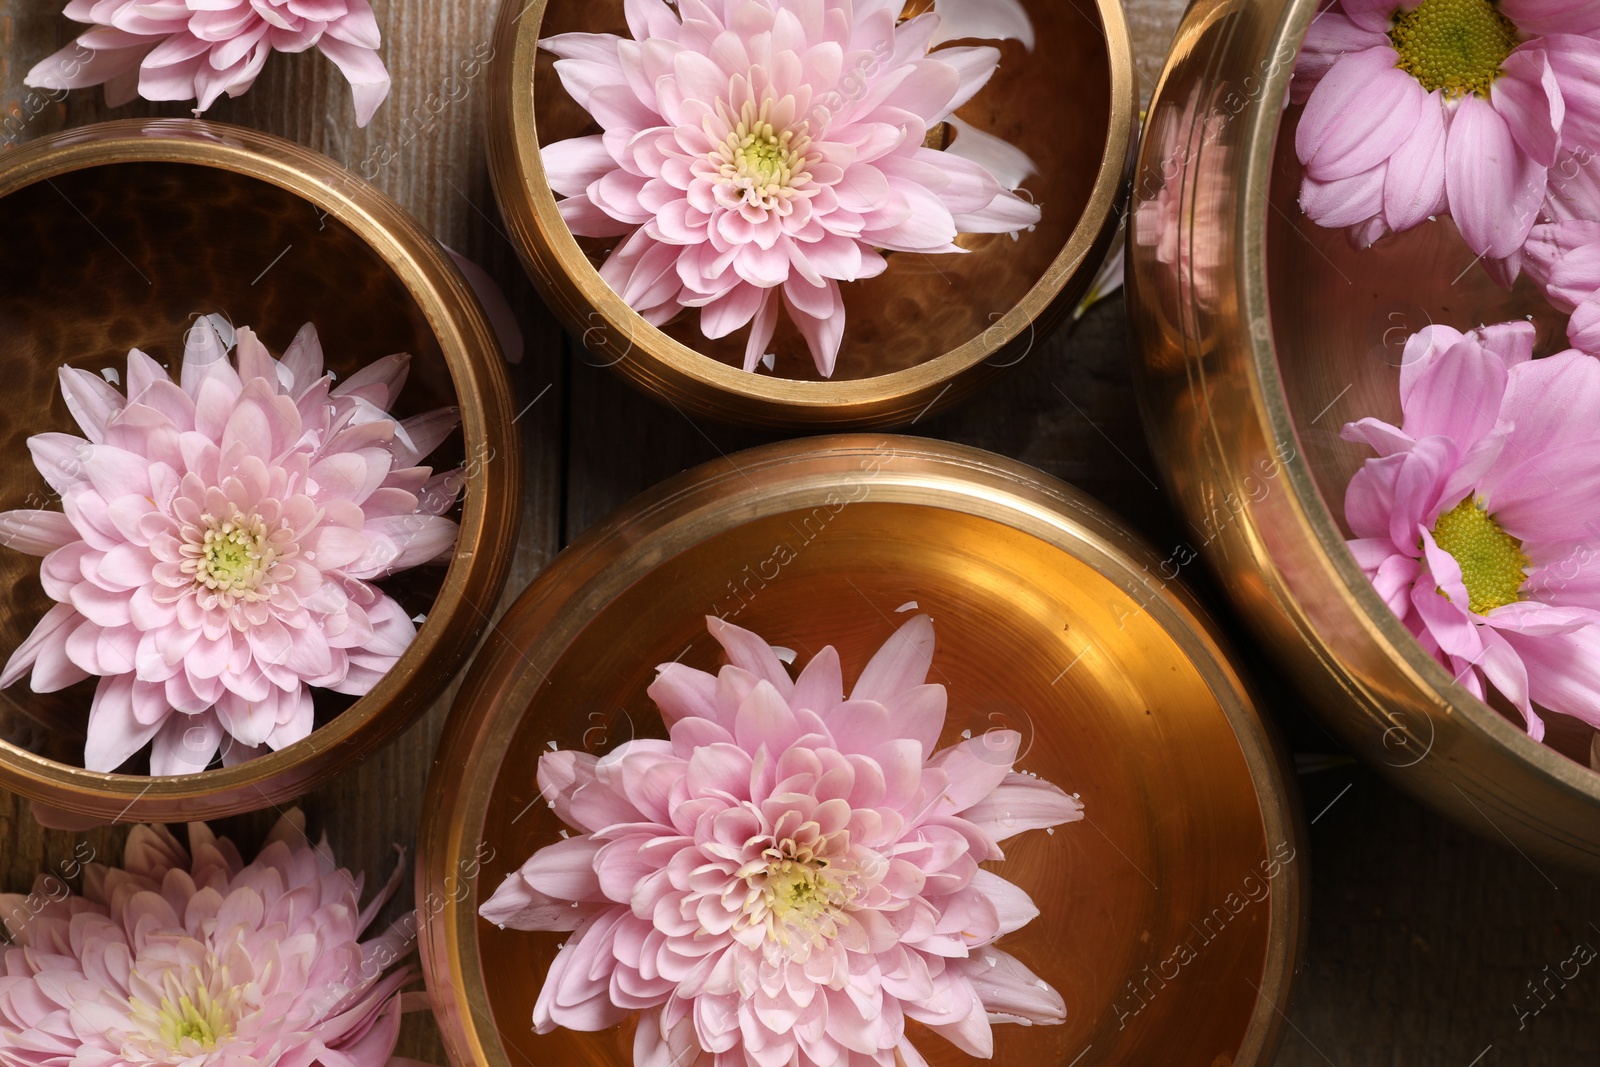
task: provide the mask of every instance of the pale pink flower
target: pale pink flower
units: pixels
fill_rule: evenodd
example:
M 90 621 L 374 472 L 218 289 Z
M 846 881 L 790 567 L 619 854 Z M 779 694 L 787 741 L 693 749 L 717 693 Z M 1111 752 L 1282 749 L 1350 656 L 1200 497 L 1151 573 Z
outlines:
M 246 867 L 234 845 L 199 823 L 189 824 L 190 855 L 165 827 L 139 825 L 128 834 L 122 868 L 87 865 L 80 897 L 45 875 L 31 898 L 0 894 L 0 909 L 14 944 L 4 951 L 0 982 L 0 1067 L 384 1067 L 391 1059 L 405 1005 L 399 990 L 416 976 L 410 965 L 383 972 L 411 947 L 393 930 L 362 943 L 358 938 L 399 885 L 404 864 L 364 910 L 360 905 L 363 878 L 338 867 L 325 839 L 313 849 L 305 837 L 300 811 L 280 818 L 255 860 Z
M 34 692 L 54 692 L 90 676 L 101 677 L 89 714 L 85 766 L 111 772 L 152 740 L 151 774 L 203 771 L 227 734 L 222 756 L 228 765 L 304 738 L 313 730 L 312 685 L 356 695 L 368 692 L 412 642 L 416 628 L 401 606 L 370 583 L 388 574 L 450 555 L 458 527 L 442 515 L 456 500 L 462 478 L 417 464 L 456 427 L 458 412 L 448 408 L 399 422 L 387 414 L 407 375 L 409 355 L 385 356 L 334 387 L 313 326 L 305 325 L 279 363 L 248 328 L 237 330 L 236 368 L 212 322 L 203 318 L 187 334 L 179 384 L 137 348 L 127 358 L 127 398 L 96 374 L 68 367 L 60 371 L 63 396 L 87 439 L 49 432 L 28 439 L 37 466 L 65 509 L 0 512 L 0 544 L 44 557 L 39 574 L 47 594 L 57 602 L 0 672 L 0 688 L 31 672 Z
M 368 0 L 68 0 L 66 17 L 92 26 L 73 43 L 31 68 L 24 83 L 45 89 L 69 89 L 104 84 L 108 106 L 120 106 L 139 96 L 155 101 L 196 99 L 196 115 L 206 111 L 224 91 L 233 98 L 249 90 L 271 52 L 302 52 L 314 47 L 335 63 L 352 85 L 358 126 L 365 126 L 389 92 L 390 78 L 378 52 L 381 34 Z
M 671 740 L 633 740 L 600 759 L 573 750 L 548 753 L 539 760 L 538 785 L 561 819 L 582 832 L 539 851 L 480 908 L 485 919 L 520 929 L 573 931 L 551 966 L 533 1013 L 535 1029 L 601 1030 L 640 1011 L 634 1047 L 636 1067 L 926 1067 L 904 1031 L 907 1018 L 922 1023 L 971 1056 L 992 1056 L 991 1023 L 1049 1024 L 1064 1021 L 1062 996 L 994 942 L 1028 923 L 1039 911 L 1024 891 L 978 864 L 1003 859 L 998 843 L 1023 832 L 1081 819 L 1082 805 L 1052 785 L 1013 768 L 1021 736 L 999 729 L 934 753 L 945 720 L 945 687 L 924 683 L 935 639 L 930 619 L 921 615 L 902 627 L 871 660 L 847 700 L 837 652 L 826 647 L 792 680 L 772 647 L 755 635 L 714 618 L 707 621 L 732 662 L 715 675 L 667 663 L 649 690 L 670 730 Z
M 1016 3 L 944 3 L 896 27 L 902 5 L 894 0 L 683 0 L 675 9 L 661 0 L 632 0 L 625 6 L 632 38 L 574 32 L 545 39 L 565 87 L 605 131 L 545 146 L 545 169 L 567 224 L 580 237 L 623 237 L 600 271 L 607 283 L 648 321 L 661 326 L 684 308 L 699 308 L 701 330 L 713 339 L 750 326 L 744 367 L 754 371 L 773 336 L 781 302 L 804 336 L 820 374 L 831 376 L 845 327 L 840 283 L 877 276 L 888 266 L 881 252 L 960 253 L 953 241 L 962 233 L 1016 233 L 1038 222 L 1039 209 L 1009 190 L 990 167 L 996 140 L 958 135 L 949 152 L 924 148 L 925 136 L 980 90 L 996 69 L 1001 53 L 992 46 L 935 46 L 974 33 L 1025 34 L 1028 20 Z
M 1296 151 L 1305 169 L 1300 205 L 1320 226 L 1347 227 L 1362 245 L 1415 226 L 1430 216 L 1449 213 L 1473 252 L 1491 258 L 1507 257 L 1523 244 L 1538 215 L 1549 173 L 1563 146 L 1600 145 L 1600 43 L 1591 36 L 1600 26 L 1595 4 L 1553 0 L 1338 0 L 1317 16 L 1307 34 L 1292 85 L 1292 98 L 1306 104 L 1296 135 Z
M 1431 325 L 1409 339 L 1399 380 L 1403 420 L 1398 428 L 1371 417 L 1344 427 L 1344 437 L 1370 445 L 1378 454 L 1357 472 L 1348 489 L 1344 511 L 1355 538 L 1348 546 L 1386 603 L 1426 648 L 1480 698 L 1491 685 L 1522 713 L 1535 740 L 1545 731 L 1534 705 L 1600 726 L 1600 420 L 1600 359 L 1572 350 L 1537 360 L 1531 359 L 1535 332 L 1530 322 L 1513 322 L 1463 334 L 1447 327 Z

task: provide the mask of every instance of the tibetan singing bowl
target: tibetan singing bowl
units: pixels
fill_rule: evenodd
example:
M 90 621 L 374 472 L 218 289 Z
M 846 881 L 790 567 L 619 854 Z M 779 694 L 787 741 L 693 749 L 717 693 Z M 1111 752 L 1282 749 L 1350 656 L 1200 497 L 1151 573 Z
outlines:
M 465 462 L 468 476 L 457 547 L 448 567 L 419 567 L 379 583 L 414 616 L 427 615 L 411 645 L 391 671 L 359 700 L 316 690 L 316 730 L 303 741 L 230 768 L 165 778 L 144 777 L 142 755 L 116 775 L 83 770 L 84 727 L 96 679 L 53 694 L 34 694 L 26 679 L 0 692 L 0 786 L 86 819 L 169 822 L 215 817 L 282 803 L 331 778 L 407 726 L 433 701 L 472 651 L 502 588 L 516 527 L 520 462 L 511 428 L 511 398 L 498 345 L 467 284 L 433 239 L 399 206 L 330 160 L 292 142 L 241 128 L 191 120 L 132 120 L 104 123 L 38 140 L 4 156 L 0 173 L 0 370 L 6 381 L 6 415 L 0 422 L 0 508 L 60 508 L 31 460 L 25 439 L 43 431 L 79 432 L 61 396 L 56 372 L 63 364 L 120 375 L 133 346 L 176 368 L 191 320 L 211 312 L 255 328 L 272 352 L 281 354 L 303 322 L 316 324 L 330 369 L 342 379 L 386 353 L 409 352 L 414 360 L 395 412 L 403 417 L 451 404 L 461 408 L 462 428 L 427 461 L 439 471 Z M 10 656 L 51 604 L 40 586 L 37 557 L 0 549 L 0 656 Z
M 507 0 L 500 8 L 489 102 L 490 173 L 511 237 L 535 283 L 594 365 L 613 367 L 636 385 L 689 412 L 727 422 L 798 431 L 902 425 L 955 403 L 1010 366 L 1017 364 L 1067 317 L 1086 292 L 1116 231 L 1130 161 L 1138 100 L 1127 27 L 1118 0 L 1076 3 L 1024 0 L 1038 37 L 1031 54 L 1018 41 L 1003 42 L 1001 67 L 987 86 L 957 113 L 961 118 L 1026 150 L 1038 167 L 1022 188 L 1044 211 L 1038 227 L 1019 236 L 973 235 L 957 238 L 966 255 L 890 254 L 888 270 L 878 278 L 842 284 L 847 315 L 844 339 L 832 380 L 819 378 L 801 334 L 783 315 L 773 342 L 774 370 L 748 374 L 741 367 L 748 329 L 715 341 L 702 336 L 698 311 L 682 314 L 660 330 L 639 317 L 603 279 L 597 269 L 618 240 L 576 239 L 562 220 L 542 162 L 540 146 L 601 130 L 564 89 L 539 39 L 566 32 L 628 33 L 623 0 Z M 908 12 L 927 9 L 928 0 L 910 0 Z
M 938 640 L 929 680 L 946 685 L 950 705 L 939 747 L 1001 727 L 1022 733 L 1020 767 L 1082 796 L 1086 820 L 1012 838 L 996 871 L 1028 891 L 1043 914 L 999 943 L 1064 995 L 1068 1016 L 1060 1027 L 995 1026 L 997 1066 L 1268 1064 L 1300 941 L 1305 871 L 1290 784 L 1268 731 L 1194 600 L 1159 575 L 1163 564 L 1090 499 L 1020 463 L 970 448 L 907 437 L 856 434 L 766 446 L 692 470 L 650 492 L 568 548 L 509 609 L 467 676 L 434 766 L 419 843 L 417 897 L 427 918 L 421 946 L 429 988 L 451 1059 L 458 1067 L 522 1067 L 549 1064 L 627 1067 L 632 1061 L 632 1020 L 606 1032 L 533 1034 L 530 1014 L 557 946 L 571 935 L 499 929 L 476 915 L 479 904 L 534 851 L 558 840 L 562 827 L 534 781 L 538 757 L 556 747 L 602 754 L 633 738 L 666 736 L 646 689 L 658 664 L 674 660 L 712 672 L 724 661 L 705 620 L 716 614 L 796 652 L 799 666 L 829 643 L 838 649 L 848 685 L 894 629 L 918 610 L 932 616 Z M 914 1023 L 907 1036 L 936 1067 L 979 1063 Z
M 1566 348 L 1560 320 L 1525 281 L 1509 294 L 1492 283 L 1445 219 L 1356 251 L 1339 231 L 1314 226 L 1296 206 L 1301 176 L 1293 147 L 1300 107 L 1284 107 L 1294 59 L 1318 0 L 1203 0 L 1189 8 L 1153 105 L 1136 174 L 1128 245 L 1130 308 L 1141 353 L 1140 387 L 1151 444 L 1200 547 L 1240 608 L 1344 743 L 1403 788 L 1492 840 L 1510 842 L 1528 856 L 1600 870 L 1600 776 L 1588 770 L 1589 731 L 1552 716 L 1547 746 L 1529 740 L 1521 724 L 1475 698 L 1421 647 L 1381 601 L 1345 546 L 1344 493 L 1350 478 L 1372 452 L 1338 437 L 1342 425 L 1368 415 L 1399 423 L 1398 375 L 1406 338 L 1432 322 L 1463 329 L 1533 315 L 1542 353 Z

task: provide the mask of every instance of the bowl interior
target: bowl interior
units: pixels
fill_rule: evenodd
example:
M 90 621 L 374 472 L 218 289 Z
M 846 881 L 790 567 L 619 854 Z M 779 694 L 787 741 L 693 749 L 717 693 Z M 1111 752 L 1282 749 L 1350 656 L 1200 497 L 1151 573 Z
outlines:
M 1356 249 L 1341 230 L 1321 228 L 1306 217 L 1296 203 L 1303 173 L 1294 152 L 1294 132 L 1302 108 L 1290 107 L 1278 137 L 1267 228 L 1268 295 L 1279 371 L 1303 454 L 1324 502 L 1347 537 L 1352 535 L 1345 519 L 1344 496 L 1351 477 L 1373 453 L 1367 446 L 1340 438 L 1343 425 L 1369 416 L 1400 423 L 1399 374 L 1407 338 L 1434 323 L 1466 331 L 1484 324 L 1531 318 L 1537 329 L 1536 355 L 1566 350 L 1565 316 L 1552 307 L 1526 275 L 1509 292 L 1494 283 L 1446 217 L 1390 237 L 1367 249 Z M 1565 716 L 1551 715 L 1546 743 L 1587 765 L 1592 729 Z M 1498 709 L 1520 726 L 1520 716 L 1502 706 Z
M 1043 207 L 1040 225 L 1014 239 L 1005 235 L 968 235 L 956 241 L 968 254 L 890 254 L 888 271 L 878 277 L 843 286 L 848 325 L 833 379 L 838 382 L 875 377 L 922 364 L 985 334 L 1042 281 L 1074 231 L 1093 193 L 1111 123 L 1111 70 L 1105 33 L 1096 5 L 1024 0 L 1038 37 L 1032 53 L 1016 40 L 999 43 L 1003 58 L 991 82 L 956 113 L 961 119 L 1026 151 L 1037 170 L 1024 184 L 1022 193 Z M 540 146 L 602 130 L 562 87 L 551 54 L 540 51 L 533 79 Z M 541 38 L 569 32 L 628 34 L 622 0 L 549 0 L 539 30 Z M 702 335 L 697 311 L 682 313 L 663 328 L 677 342 L 729 365 L 741 367 L 748 329 L 714 341 Z M 773 342 L 776 377 L 820 381 L 802 336 L 784 314 Z M 597 269 L 618 241 L 586 238 L 578 241 Z M 910 16 L 932 7 L 932 0 L 910 0 L 904 12 Z M 1051 293 L 1066 279 L 1050 277 Z
M 713 612 L 795 651 L 801 666 L 828 643 L 840 650 L 848 689 L 873 651 L 917 609 L 932 616 L 939 640 L 929 680 L 945 684 L 951 701 L 940 747 L 1002 727 L 1024 734 L 1022 767 L 1083 797 L 1086 821 L 1012 838 L 996 870 L 1031 894 L 1043 914 L 999 942 L 1064 994 L 1067 1024 L 1042 1028 L 996 1025 L 996 1064 L 1230 1063 L 1253 1017 L 1269 945 L 1273 860 L 1292 862 L 1292 845 L 1266 839 L 1259 797 L 1233 729 L 1204 678 L 1162 626 L 1119 586 L 1053 544 L 997 521 L 939 507 L 868 501 L 760 518 L 722 530 L 658 565 L 587 619 L 540 684 L 492 774 L 482 839 L 494 857 L 479 877 L 480 900 L 533 851 L 556 841 L 561 824 L 540 799 L 533 775 L 539 755 L 555 747 L 602 753 L 634 737 L 666 735 L 645 690 L 658 663 L 675 660 L 714 672 L 723 660 L 704 623 Z M 473 1004 L 472 1023 L 488 1042 L 491 1023 L 511 1064 L 631 1064 L 632 1023 L 602 1033 L 533 1035 L 529 1016 L 554 952 L 571 935 L 503 930 L 478 919 L 476 948 L 487 1004 Z M 911 1039 L 932 1064 L 976 1063 L 942 1039 L 911 1024 Z
M 305 321 L 316 324 L 329 369 L 341 378 L 388 353 L 404 351 L 414 356 L 408 381 L 394 410 L 403 417 L 457 402 L 444 354 L 421 308 L 380 254 L 336 218 L 295 194 L 268 182 L 209 166 L 151 161 L 94 166 L 59 174 L 0 198 L 0 231 L 6 235 L 6 255 L 0 258 L 0 372 L 5 375 L 9 416 L 0 421 L 0 509 L 61 507 L 30 459 L 26 439 L 48 430 L 81 434 L 60 395 L 57 369 L 66 364 L 101 374 L 121 386 L 128 349 L 138 347 L 177 375 L 185 332 L 197 315 L 220 314 L 236 325 L 253 327 L 274 354 L 281 354 Z M 64 764 L 82 766 L 83 733 L 95 679 L 54 694 L 33 694 L 26 679 L 0 693 L 0 740 Z M 38 558 L 0 549 L 0 586 L 8 590 L 0 614 L 0 654 L 9 656 L 51 604 L 38 581 Z M 384 582 L 384 587 L 414 614 L 428 611 L 443 579 L 443 568 L 425 566 Z M 353 698 L 317 690 L 317 723 L 322 724 L 352 703 Z M 458 464 L 464 451 L 460 431 L 431 460 L 437 470 Z M 123 770 L 142 774 L 145 757 L 137 755 Z

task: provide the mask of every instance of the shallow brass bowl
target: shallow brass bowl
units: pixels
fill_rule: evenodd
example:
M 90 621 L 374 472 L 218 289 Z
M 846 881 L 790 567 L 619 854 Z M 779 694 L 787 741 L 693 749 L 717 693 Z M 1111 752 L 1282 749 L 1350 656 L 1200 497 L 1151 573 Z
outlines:
M 538 51 L 538 39 L 567 31 L 627 33 L 622 0 L 509 0 L 501 5 L 490 84 L 490 173 L 509 232 L 533 280 L 595 365 L 613 366 L 634 384 L 689 412 L 735 423 L 795 431 L 900 425 L 953 404 L 1026 355 L 1060 324 L 1086 292 L 1115 232 L 1124 195 L 1137 109 L 1137 89 L 1126 22 L 1117 0 L 1065 4 L 1026 0 L 1038 37 L 1031 55 L 1017 41 L 1004 42 L 1001 67 L 989 85 L 958 113 L 969 122 L 1025 148 L 1039 167 L 1023 188 L 1043 209 L 1043 222 L 1015 242 L 1002 234 L 960 238 L 969 255 L 892 255 L 884 276 L 843 286 L 849 320 L 833 380 L 820 380 L 800 334 L 782 317 L 774 342 L 775 372 L 745 373 L 741 367 L 747 329 L 715 342 L 702 336 L 696 312 L 656 329 L 631 310 L 596 270 L 614 241 L 576 240 L 560 217 L 542 165 L 540 146 L 600 130 L 560 84 L 551 54 Z M 907 10 L 927 8 L 927 0 L 911 0 Z
M 272 351 L 281 353 L 304 321 L 316 323 L 332 370 L 342 377 L 389 352 L 408 351 L 415 357 L 397 411 L 406 415 L 450 404 L 461 407 L 463 427 L 433 458 L 437 468 L 466 461 L 469 475 L 458 546 L 449 568 L 419 568 L 383 585 L 411 611 L 428 613 L 411 648 L 370 693 L 356 700 L 318 693 L 318 730 L 299 743 L 235 767 L 173 777 L 91 773 L 81 768 L 83 735 L 94 679 L 57 694 L 32 694 L 26 679 L 0 693 L 0 786 L 92 820 L 169 821 L 210 818 L 282 803 L 328 780 L 410 724 L 438 695 L 474 647 L 503 586 L 516 531 L 519 466 L 510 392 L 497 343 L 468 286 L 434 240 L 398 205 L 325 157 L 285 140 L 238 127 L 188 120 L 113 121 L 44 138 L 6 155 L 0 166 L 0 365 L 6 380 L 6 414 L 0 418 L 0 509 L 59 506 L 31 462 L 25 438 L 43 431 L 79 432 L 60 396 L 56 369 L 63 364 L 122 373 L 129 348 L 140 347 L 164 364 L 181 360 L 183 336 L 195 314 L 222 313 L 237 325 L 254 325 Z M 0 549 L 0 655 L 10 655 L 48 607 L 35 557 Z
M 1140 383 L 1147 430 L 1171 490 L 1232 597 L 1343 741 L 1399 785 L 1494 841 L 1509 841 L 1528 856 L 1600 869 L 1600 779 L 1587 765 L 1589 734 L 1553 721 L 1549 747 L 1530 741 L 1521 726 L 1473 697 L 1431 658 L 1381 602 L 1344 546 L 1344 487 L 1370 451 L 1338 439 L 1342 424 L 1370 415 L 1398 422 L 1398 368 L 1406 336 L 1433 322 L 1464 329 L 1532 314 L 1539 326 L 1541 352 L 1565 348 L 1560 321 L 1525 281 L 1509 295 L 1490 282 L 1447 221 L 1431 223 L 1360 253 L 1342 235 L 1310 224 L 1296 204 L 1300 175 L 1292 143 L 1299 107 L 1282 112 L 1294 56 L 1318 5 L 1316 0 L 1201 1 L 1189 9 L 1154 102 L 1136 173 L 1129 244 L 1130 309 L 1141 352 Z
M 500 930 L 475 916 L 480 902 L 535 850 L 556 840 L 560 824 L 539 797 L 534 766 L 549 746 L 604 752 L 635 736 L 665 736 L 645 690 L 658 663 L 675 660 L 713 671 L 721 661 L 704 619 L 716 613 L 796 651 L 802 665 L 826 643 L 839 649 L 848 680 L 912 609 L 931 614 L 939 637 L 930 680 L 946 684 L 952 702 L 940 746 L 999 727 L 1024 733 L 1022 767 L 1083 796 L 1088 821 L 1013 839 L 998 870 L 1030 891 L 1044 914 L 1002 942 L 1066 996 L 1068 1023 L 1053 1028 L 996 1027 L 996 1065 L 1267 1064 L 1275 1046 L 1302 923 L 1304 867 L 1290 786 L 1270 736 L 1199 608 L 1179 586 L 1157 577 L 1163 564 L 1087 497 L 1019 463 L 965 447 L 905 437 L 859 434 L 767 446 L 695 469 L 653 490 L 570 547 L 510 608 L 468 675 L 434 765 L 419 842 L 417 894 L 426 923 L 421 945 L 429 987 L 452 1061 L 457 1065 L 630 1064 L 630 1025 L 599 1034 L 532 1034 L 529 1014 L 561 935 Z M 912 1038 L 938 1066 L 974 1062 L 925 1030 Z M 1196 958 L 1180 963 L 1182 944 L 1196 946 Z

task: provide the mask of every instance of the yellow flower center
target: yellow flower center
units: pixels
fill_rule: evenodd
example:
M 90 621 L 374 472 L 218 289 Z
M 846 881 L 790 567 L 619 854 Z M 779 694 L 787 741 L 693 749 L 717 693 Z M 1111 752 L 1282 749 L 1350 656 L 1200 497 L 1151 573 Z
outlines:
M 193 576 L 196 585 L 230 604 L 236 600 L 263 600 L 272 596 L 273 566 L 281 557 L 294 554 L 286 545 L 275 540 L 259 515 L 242 513 L 236 505 L 229 505 L 229 513 L 223 516 L 204 514 L 179 550 L 183 553 L 182 569 Z
M 730 133 L 707 157 L 718 170 L 720 184 L 731 189 L 744 202 L 771 210 L 782 210 L 800 187 L 811 182 L 808 125 L 803 123 L 799 128 L 778 130 L 771 122 L 772 101 L 768 100 L 758 108 L 751 102 L 745 102 L 736 123 L 720 102 L 718 106 L 731 124 Z
M 1450 511 L 1441 515 L 1432 530 L 1436 544 L 1455 559 L 1461 569 L 1471 611 L 1481 615 L 1520 600 L 1529 560 L 1522 550 L 1522 543 L 1503 529 L 1474 498 L 1469 497 Z
M 215 1051 L 233 1037 L 236 1023 L 250 1009 L 246 988 L 232 985 L 227 968 L 208 955 L 204 967 L 192 966 L 185 973 L 170 969 L 161 978 L 161 999 L 155 1007 L 135 997 L 130 997 L 131 1048 L 156 1063 L 182 1062 Z
M 1498 11 L 1492 0 L 1424 0 L 1412 11 L 1396 11 L 1389 37 L 1399 54 L 1399 68 L 1414 76 L 1428 92 L 1442 89 L 1447 97 L 1461 97 L 1473 92 L 1486 98 L 1505 61 L 1517 43 L 1517 30 L 1514 24 Z

